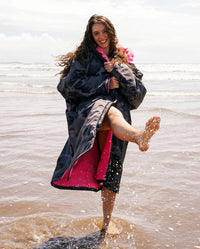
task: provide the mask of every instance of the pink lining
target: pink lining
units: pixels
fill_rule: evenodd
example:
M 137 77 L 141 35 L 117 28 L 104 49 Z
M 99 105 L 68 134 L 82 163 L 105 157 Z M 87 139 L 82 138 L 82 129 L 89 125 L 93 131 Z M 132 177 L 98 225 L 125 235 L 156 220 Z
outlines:
M 95 178 L 96 173 L 99 159 L 99 157 L 98 146 L 97 141 L 96 138 L 93 146 L 90 151 L 86 153 L 76 161 L 72 168 L 69 179 L 68 178 L 69 169 L 65 171 L 65 172 L 62 177 L 59 181 L 54 181 L 54 184 L 61 186 L 68 187 L 84 188 L 88 188 L 99 189 L 99 186 L 100 187 Z
M 96 176 L 96 180 L 99 181 L 104 181 L 106 174 L 108 166 L 110 154 L 111 149 L 112 135 L 112 130 L 109 130 L 108 133 L 105 144 L 103 150 L 101 154 L 101 157 L 98 166 Z
M 69 179 L 68 180 L 69 169 L 66 170 L 62 177 L 59 181 L 52 182 L 56 185 L 67 188 L 86 189 L 93 189 L 97 190 L 101 188 L 105 179 L 108 166 L 109 162 L 111 148 L 112 138 L 112 131 L 109 129 L 108 133 L 103 150 L 100 156 L 98 145 L 97 136 L 96 138 L 93 147 L 76 161 L 72 168 Z M 102 48 L 98 47 L 97 49 L 108 62 L 110 60 L 104 52 Z
M 103 49 L 99 46 L 96 48 L 96 50 L 103 55 L 101 56 L 108 61 L 109 61 L 109 60 L 108 56 L 104 53 Z M 110 83 L 110 79 L 109 78 L 108 85 L 108 94 L 110 89 L 109 88 Z
M 121 48 L 124 49 L 127 55 L 128 59 L 128 63 L 134 63 L 133 59 L 134 57 L 134 55 L 132 51 L 128 48 Z M 108 62 L 109 60 L 108 56 L 104 53 L 104 52 L 102 48 L 98 46 L 96 49 L 97 51 L 101 53 L 103 58 L 105 58 Z
M 128 48 L 121 48 L 124 49 L 127 55 L 128 59 L 128 63 L 134 63 L 133 61 L 134 55 L 132 51 Z M 105 61 L 109 61 L 109 60 L 108 56 L 104 53 L 103 49 L 99 46 L 95 49 L 100 53 L 101 53 L 103 58 L 107 60 Z M 110 79 L 109 78 L 108 85 L 108 94 L 109 92 L 110 88 L 109 90 Z
M 95 140 L 93 147 L 86 153 L 76 161 L 72 168 L 69 179 L 68 178 L 69 169 L 65 171 L 65 172 L 62 177 L 59 181 L 54 181 L 54 184 L 59 186 L 73 188 L 77 188 L 96 189 L 96 190 L 100 189 L 103 184 L 103 182 L 105 179 L 109 161 L 111 146 L 112 136 L 112 132 L 113 131 L 109 130 L 106 141 L 104 147 L 99 161 L 99 152 L 97 138 Z
M 99 46 L 95 49 L 102 54 L 102 57 L 108 61 L 109 61 L 109 60 L 108 56 L 104 53 L 103 49 Z

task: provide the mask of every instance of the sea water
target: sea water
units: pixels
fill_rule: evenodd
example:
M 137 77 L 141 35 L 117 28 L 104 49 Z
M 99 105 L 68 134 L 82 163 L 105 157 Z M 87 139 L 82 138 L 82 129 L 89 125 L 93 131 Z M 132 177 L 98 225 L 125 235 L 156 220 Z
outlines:
M 98 232 L 101 227 L 102 219 L 102 207 L 100 193 L 81 191 L 58 190 L 50 186 L 50 181 L 59 155 L 67 139 L 67 125 L 65 115 L 65 101 L 56 89 L 59 78 L 56 74 L 60 69 L 53 65 L 47 64 L 33 64 L 7 63 L 0 65 L 0 164 L 1 176 L 0 199 L 0 248 L 62 248 L 63 240 L 71 241 Z M 161 128 L 152 139 L 149 150 L 144 153 L 140 152 L 135 144 L 129 144 L 125 161 L 120 191 L 117 197 L 113 214 L 113 222 L 117 224 L 121 231 L 119 235 L 112 237 L 106 236 L 100 245 L 96 242 L 96 248 L 117 248 L 157 249 L 170 248 L 186 249 L 193 248 L 200 248 L 200 132 L 199 124 L 200 119 L 200 64 L 138 64 L 137 66 L 144 74 L 143 80 L 148 92 L 143 102 L 139 108 L 131 112 L 134 128 L 142 129 L 150 116 L 157 115 L 161 117 Z M 85 244 L 90 240 L 85 237 Z M 81 248 L 90 248 L 86 246 Z

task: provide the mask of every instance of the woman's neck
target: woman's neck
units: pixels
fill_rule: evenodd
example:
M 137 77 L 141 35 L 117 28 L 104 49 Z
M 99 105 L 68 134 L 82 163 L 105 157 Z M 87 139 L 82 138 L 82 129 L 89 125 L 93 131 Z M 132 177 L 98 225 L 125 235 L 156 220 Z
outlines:
M 107 48 L 103 48 L 103 52 L 108 56 L 109 52 L 109 47 Z

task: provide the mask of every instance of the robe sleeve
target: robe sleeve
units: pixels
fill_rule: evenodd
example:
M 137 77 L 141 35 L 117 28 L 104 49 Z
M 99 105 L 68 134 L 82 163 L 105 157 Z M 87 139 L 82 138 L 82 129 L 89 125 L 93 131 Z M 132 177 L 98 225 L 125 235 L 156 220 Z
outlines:
M 85 67 L 79 63 L 76 59 L 74 59 L 71 66 L 69 73 L 63 76 L 59 83 L 57 88 L 59 92 L 63 95 L 63 97 L 67 100 L 77 101 L 96 96 L 103 95 L 107 95 L 108 93 L 109 76 L 106 74 L 104 69 L 102 70 L 104 71 L 100 70 L 95 74 L 89 75 L 87 71 L 87 64 Z
M 136 68 L 134 64 L 130 64 L 131 68 L 128 65 L 119 63 L 117 63 L 119 62 L 115 63 L 114 67 L 111 73 L 111 76 L 115 76 L 119 81 L 120 86 L 119 90 L 121 94 L 125 97 L 129 104 L 130 108 L 130 109 L 134 109 L 138 108 L 140 104 L 141 104 L 146 93 L 146 89 L 142 82 L 142 78 L 143 74 Z

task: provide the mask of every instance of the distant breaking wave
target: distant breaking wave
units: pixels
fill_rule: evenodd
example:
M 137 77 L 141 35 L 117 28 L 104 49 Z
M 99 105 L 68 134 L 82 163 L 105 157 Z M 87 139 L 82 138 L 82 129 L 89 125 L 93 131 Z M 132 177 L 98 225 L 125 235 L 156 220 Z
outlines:
M 160 115 L 164 114 L 168 114 L 174 116 L 179 116 L 187 118 L 187 117 L 195 119 L 200 119 L 200 115 L 195 113 L 191 113 L 187 111 L 183 111 L 175 110 L 169 108 L 161 107 L 151 107 L 143 105 L 142 108 L 140 108 L 139 112 L 148 112 L 148 113 L 153 111 Z
M 150 92 L 146 94 L 148 95 L 146 96 L 150 96 L 152 97 L 156 96 L 167 97 L 177 97 L 182 96 L 187 97 L 200 97 L 200 92 L 166 92 Z M 0 89 L 0 92 L 14 93 L 29 94 L 56 94 L 59 92 L 55 90 L 49 91 L 44 91 L 29 90 L 13 89 Z M 46 88 L 48 87 L 42 86 L 36 86 L 36 88 Z
M 51 86 L 40 84 L 29 83 L 13 82 L 1 82 L 1 85 L 9 86 L 13 87 L 14 86 L 24 87 L 39 88 L 47 88 L 51 87 Z
M 36 86 L 31 86 L 32 89 L 31 90 L 21 89 L 0 89 L 0 92 L 13 93 L 30 94 L 57 94 L 58 92 L 57 90 L 53 90 L 51 91 L 47 90 L 47 88 L 51 88 L 44 85 L 34 85 Z M 153 96 L 162 97 L 177 97 L 181 96 L 188 97 L 200 97 L 200 92 L 168 92 L 162 91 L 164 92 L 151 92 L 147 93 L 147 96 L 155 97 Z M 44 89 L 44 91 L 40 91 L 34 90 L 34 88 L 38 89 L 39 88 Z
M 28 63 L 0 63 L 0 69 L 11 71 L 14 70 L 23 70 L 36 71 L 36 70 L 39 71 L 46 71 L 58 69 L 59 68 L 54 65 L 50 64 L 43 63 L 45 64 L 33 63 L 34 64 Z
M 158 64 L 142 63 L 136 65 L 139 70 L 141 70 L 144 75 L 144 81 L 149 80 L 160 80 L 158 81 L 167 80 L 171 81 L 174 80 L 200 80 L 200 64 Z M 12 63 L 0 63 L 0 78 L 6 77 L 5 78 L 9 77 L 14 78 L 14 77 L 29 78 L 33 78 L 37 79 L 49 77 L 49 78 L 53 78 L 62 68 L 55 65 L 49 64 L 34 64 Z
M 159 73 L 157 72 L 164 73 L 171 73 L 169 72 L 176 73 L 183 73 L 187 72 L 192 73 L 200 73 L 200 64 L 183 64 L 179 63 L 179 64 L 174 63 L 170 64 L 165 63 L 161 64 L 153 63 L 143 63 L 141 64 L 137 64 L 136 66 L 143 71 L 147 72 L 148 73 Z
M 200 64 L 155 64 L 151 63 L 153 64 L 138 64 L 137 67 L 141 70 L 144 75 L 144 81 L 147 80 L 158 80 L 160 81 L 167 80 L 171 81 L 176 80 L 183 80 L 187 81 L 192 80 L 190 81 L 196 80 L 200 80 Z
M 55 94 L 58 92 L 56 91 L 45 91 L 47 92 L 43 91 L 45 92 L 40 91 L 39 93 L 39 91 L 35 91 L 23 90 L 0 90 L 0 92 L 14 93 L 29 94 Z
M 137 63 L 137 67 L 141 70 L 146 72 L 150 72 L 154 73 L 159 72 L 186 72 L 200 72 L 200 63 L 187 64 L 175 63 Z M 14 70 L 21 70 L 25 69 L 31 71 L 45 71 L 54 70 L 59 71 L 60 68 L 53 64 L 49 64 L 45 63 L 44 64 L 40 63 L 32 63 L 34 64 L 28 63 L 0 63 L 0 69 L 11 71 Z
M 147 96 L 159 96 L 168 97 L 168 96 L 170 97 L 187 96 L 185 97 L 190 96 L 195 96 L 193 97 L 198 96 L 196 97 L 200 96 L 200 92 L 168 92 L 162 91 L 164 92 L 153 92 L 147 93 Z
M 200 72 L 198 73 L 180 72 L 182 73 L 172 72 L 165 72 L 163 73 L 158 71 L 157 73 L 141 71 L 144 75 L 143 79 L 144 81 L 149 80 L 157 80 L 161 81 L 166 80 L 172 81 L 173 80 L 188 80 L 186 81 L 193 80 L 200 80 Z M 41 71 L 36 72 L 38 73 L 29 72 L 23 73 L 14 73 L 14 72 L 6 74 L 7 73 L 0 74 L 0 78 L 33 78 L 37 79 L 46 78 L 54 78 L 57 72 L 55 71 L 50 73 L 50 72 L 41 73 Z

